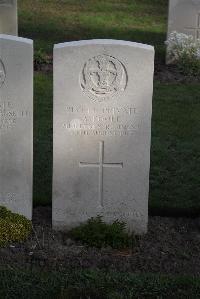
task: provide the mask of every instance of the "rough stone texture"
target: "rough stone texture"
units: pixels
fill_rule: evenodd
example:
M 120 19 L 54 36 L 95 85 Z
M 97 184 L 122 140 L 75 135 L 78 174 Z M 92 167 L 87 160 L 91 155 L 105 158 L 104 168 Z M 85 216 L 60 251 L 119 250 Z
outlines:
M 17 0 L 0 0 L 0 34 L 17 35 L 18 35 L 18 26 L 17 7 Z
M 89 218 L 101 215 L 106 222 L 112 222 L 117 219 L 126 222 L 129 230 L 139 234 L 147 232 L 148 214 L 148 202 L 150 151 L 151 119 L 153 80 L 154 49 L 150 46 L 130 42 L 110 40 L 94 40 L 90 41 L 71 42 L 55 45 L 54 52 L 54 154 L 53 177 L 53 228 L 58 229 L 68 229 L 84 222 Z
M 168 38 L 170 34 L 170 33 L 174 31 L 175 31 L 193 36 L 195 40 L 200 37 L 200 0 L 170 0 L 169 3 L 168 29 Z M 170 61 L 168 57 L 167 58 L 167 62 L 170 63 Z
M 16 37 L 8 35 L 0 35 L 0 205 L 6 206 L 12 211 L 24 215 L 30 220 L 32 216 L 32 172 L 33 140 L 33 52 L 33 44 L 31 40 Z

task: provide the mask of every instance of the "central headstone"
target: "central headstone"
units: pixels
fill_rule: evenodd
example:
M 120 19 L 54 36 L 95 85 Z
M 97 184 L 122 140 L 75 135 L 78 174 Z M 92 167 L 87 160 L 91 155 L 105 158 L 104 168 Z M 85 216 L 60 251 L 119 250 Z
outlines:
M 17 7 L 17 0 L 0 0 L 0 34 L 17 35 L 18 33 L 18 26 Z
M 148 219 L 148 202 L 150 151 L 151 121 L 151 114 L 153 79 L 154 49 L 150 46 L 130 42 L 109 40 L 94 40 L 88 41 L 73 42 L 56 45 L 54 49 L 54 156 L 53 179 L 53 228 L 58 229 L 69 229 L 97 215 L 101 215 L 106 222 L 112 222 L 116 220 L 124 221 L 127 225 L 129 231 L 134 231 L 139 234 L 146 232 Z
M 30 220 L 32 216 L 32 175 L 33 153 L 33 44 L 32 40 L 6 35 L 0 35 L 0 206 L 5 206 L 13 212 L 26 216 Z

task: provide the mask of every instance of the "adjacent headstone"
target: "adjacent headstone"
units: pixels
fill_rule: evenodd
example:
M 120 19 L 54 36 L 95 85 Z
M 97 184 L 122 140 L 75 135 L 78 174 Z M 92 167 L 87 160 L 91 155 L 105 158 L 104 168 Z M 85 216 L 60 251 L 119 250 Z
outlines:
M 169 3 L 168 29 L 168 37 L 173 31 L 177 31 L 179 33 L 183 33 L 188 35 L 192 35 L 196 41 L 200 36 L 200 0 L 170 0 Z M 167 62 L 171 62 L 168 59 L 167 57 L 167 61 Z
M 18 35 L 18 26 L 17 7 L 17 0 L 0 0 L 0 34 L 17 35 Z
M 33 153 L 33 41 L 8 35 L 0 35 L 0 206 L 5 206 L 12 211 L 25 216 L 30 220 L 32 216 L 32 175 Z
M 92 40 L 66 43 L 55 45 L 54 52 L 54 155 L 53 178 L 53 229 L 69 229 L 76 226 L 90 218 L 99 215 L 108 223 L 118 220 L 123 221 L 127 224 L 128 230 L 141 234 L 147 232 L 148 212 L 148 202 L 150 151 L 151 121 L 154 60 L 154 49 L 150 46 L 131 42 L 111 40 Z

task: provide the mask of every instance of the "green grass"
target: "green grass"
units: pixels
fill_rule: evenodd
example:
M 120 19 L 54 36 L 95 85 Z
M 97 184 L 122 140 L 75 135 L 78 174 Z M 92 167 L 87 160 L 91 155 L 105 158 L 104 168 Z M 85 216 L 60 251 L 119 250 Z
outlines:
M 167 84 L 155 83 L 154 90 L 153 107 L 152 130 L 151 168 L 150 179 L 150 212 L 153 214 L 167 214 L 165 215 L 179 214 L 188 215 L 200 213 L 200 203 L 199 199 L 200 189 L 200 157 L 199 153 L 200 135 L 200 90 L 199 85 L 191 84 Z M 35 79 L 35 119 L 34 142 L 34 204 L 51 204 L 52 148 L 52 75 L 46 75 L 36 74 Z
M 167 14 L 167 10 L 168 0 L 103 0 L 38 0 L 21 0 L 19 3 L 19 35 L 34 39 L 36 50 L 42 49 L 51 55 L 53 44 L 68 41 L 84 39 L 107 38 L 128 40 L 133 41 L 151 44 L 156 47 L 157 57 L 163 60 L 165 51 L 164 42 L 166 38 Z
M 34 92 L 35 90 L 34 99 L 34 169 L 33 173 L 34 181 L 34 191 L 33 189 L 34 204 L 51 204 L 51 196 L 52 174 L 52 131 L 53 121 L 52 98 L 53 90 L 52 76 L 50 75 L 48 76 L 40 74 L 36 74 L 35 77 Z
M 105 223 L 99 215 L 95 218 L 90 218 L 87 222 L 82 224 L 79 226 L 72 229 L 68 232 L 67 236 L 77 241 L 80 241 L 90 247 L 104 248 L 109 246 L 115 249 L 119 249 L 130 248 L 133 244 L 135 240 L 135 236 L 133 235 L 130 236 L 126 231 L 126 223 L 122 222 L 116 221 L 111 224 Z
M 198 84 L 194 85 L 156 84 L 154 88 L 153 111 L 152 134 L 151 169 L 150 182 L 150 208 L 153 213 L 162 214 L 182 213 L 190 215 L 195 215 L 200 213 L 200 203 L 199 199 L 200 189 L 200 156 L 199 152 L 200 138 L 200 89 Z
M 33 272 L 11 269 L 4 270 L 0 270 L 0 298 L 19 299 L 47 298 L 50 299 L 90 299 L 145 299 L 143 298 L 153 299 L 178 298 L 182 299 L 187 298 L 197 299 L 200 295 L 200 278 L 196 278 L 188 276 L 177 276 L 143 275 L 127 273 L 118 273 L 110 271 L 109 272 L 101 270 L 81 270 L 77 271 L 73 270 L 66 272 L 53 272 L 45 273 L 33 271 Z

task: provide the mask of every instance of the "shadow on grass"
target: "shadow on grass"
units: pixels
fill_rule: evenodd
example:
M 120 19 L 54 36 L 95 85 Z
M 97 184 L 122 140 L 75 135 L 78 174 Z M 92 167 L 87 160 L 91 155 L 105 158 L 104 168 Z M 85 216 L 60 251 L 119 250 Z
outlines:
M 33 299 L 34 298 L 67 298 L 76 299 L 80 298 L 105 299 L 113 298 L 126 299 L 136 298 L 141 299 L 146 298 L 150 298 L 154 299 L 159 298 L 191 298 L 195 299 L 199 298 L 200 286 L 200 279 L 196 277 L 181 275 L 176 276 L 159 274 L 143 274 L 121 273 L 112 271 L 98 270 L 82 270 L 82 269 L 54 272 L 50 271 L 46 271 L 39 269 L 31 271 L 27 269 L 25 270 L 13 268 L 13 266 L 6 269 L 0 269 L 0 298 L 18 298 L 22 299 L 27 298 Z
M 69 27 L 65 30 L 61 30 L 53 24 L 49 24 L 45 26 L 36 25 L 32 28 L 21 28 L 20 33 L 22 36 L 30 38 L 35 41 L 35 50 L 43 49 L 45 51 L 49 54 L 52 54 L 54 44 L 59 43 L 72 41 L 77 40 L 100 39 L 109 39 L 126 40 L 140 43 L 149 44 L 154 46 L 156 51 L 156 60 L 164 62 L 165 56 L 165 47 L 164 42 L 166 39 L 166 35 L 165 33 L 149 31 L 136 29 L 122 28 L 115 28 L 107 26 L 99 27 L 100 26 L 94 27 L 96 26 L 91 27 L 78 25 Z
M 33 199 L 34 205 L 47 205 L 51 204 L 52 184 L 52 153 L 53 143 L 52 139 L 53 129 L 53 90 L 52 75 L 48 75 L 37 74 L 35 77 L 34 114 L 34 156 L 33 179 L 34 177 L 33 186 Z

